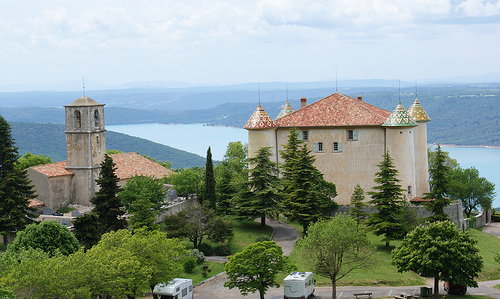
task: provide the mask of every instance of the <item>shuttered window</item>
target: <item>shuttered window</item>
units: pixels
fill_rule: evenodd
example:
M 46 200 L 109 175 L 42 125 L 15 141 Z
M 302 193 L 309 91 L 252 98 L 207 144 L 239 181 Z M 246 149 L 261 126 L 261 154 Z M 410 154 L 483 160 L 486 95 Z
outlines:
M 343 150 L 343 143 L 341 142 L 334 142 L 333 145 L 333 152 L 342 152 Z
M 353 141 L 357 141 L 359 139 L 359 135 L 358 130 L 348 130 L 348 133 L 347 131 L 348 138 L 346 139 Z
M 313 152 L 323 152 L 323 143 L 321 142 L 317 142 L 319 143 L 313 143 Z

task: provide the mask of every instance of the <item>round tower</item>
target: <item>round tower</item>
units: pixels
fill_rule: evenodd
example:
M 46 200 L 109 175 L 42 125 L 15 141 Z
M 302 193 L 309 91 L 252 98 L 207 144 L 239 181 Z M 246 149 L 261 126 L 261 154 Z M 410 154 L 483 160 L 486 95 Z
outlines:
M 95 179 L 98 178 L 101 163 L 104 159 L 106 149 L 105 142 L 104 104 L 99 104 L 92 99 L 87 97 L 81 97 L 65 107 L 66 160 L 66 169 L 74 174 L 72 185 L 72 195 L 73 203 L 85 205 L 90 205 L 90 199 L 94 196 L 96 187 Z
M 274 130 L 275 124 L 274 122 L 264 109 L 263 109 L 260 104 L 258 106 L 243 128 L 248 130 L 248 157 L 250 158 L 255 157 L 258 150 L 263 147 L 272 147 L 271 151 L 273 154 L 276 150 L 276 138 Z
M 386 130 L 386 148 L 394 162 L 395 167 L 399 172 L 399 177 L 402 188 L 407 190 L 407 198 L 411 199 L 415 196 L 416 186 L 417 186 L 415 178 L 415 163 L 414 134 L 414 130 L 418 125 L 403 107 L 400 102 L 395 109 L 382 125 Z
M 415 196 L 420 197 L 425 193 L 430 192 L 429 182 L 428 163 L 427 140 L 427 131 L 426 124 L 430 119 L 416 97 L 414 102 L 408 110 L 408 112 L 413 119 L 417 122 L 418 126 L 414 129 L 415 133 L 413 134 L 415 147 L 415 161 L 416 183 L 416 192 Z

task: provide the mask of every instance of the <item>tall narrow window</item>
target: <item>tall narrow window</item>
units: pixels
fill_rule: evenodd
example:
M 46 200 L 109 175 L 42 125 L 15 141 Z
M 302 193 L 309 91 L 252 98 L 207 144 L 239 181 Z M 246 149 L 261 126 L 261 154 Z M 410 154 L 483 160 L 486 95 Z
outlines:
M 80 111 L 76 110 L 74 113 L 75 121 L 75 127 L 77 128 L 81 128 L 81 115 Z
M 99 112 L 96 110 L 95 109 L 94 116 L 94 123 L 96 124 L 94 124 L 97 129 L 99 126 Z
M 411 195 L 412 193 L 411 185 L 410 187 L 409 185 L 407 189 L 408 191 L 408 195 Z
M 302 131 L 302 137 L 303 141 L 308 141 L 308 131 Z

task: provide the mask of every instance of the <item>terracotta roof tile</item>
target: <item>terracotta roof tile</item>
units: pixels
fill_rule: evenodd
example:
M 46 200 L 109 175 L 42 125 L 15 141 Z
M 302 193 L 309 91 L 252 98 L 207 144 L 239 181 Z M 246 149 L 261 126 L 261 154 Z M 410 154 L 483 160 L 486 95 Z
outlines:
M 49 164 L 40 165 L 29 167 L 32 169 L 36 171 L 44 174 L 50 177 L 73 175 L 73 173 L 65 169 L 66 165 L 66 161 L 61 161 L 63 162 L 57 162 Z
M 335 93 L 306 106 L 280 118 L 274 121 L 277 127 L 312 127 L 357 126 L 377 126 L 382 125 L 390 113 L 389 111 L 379 108 L 362 101 L 361 99 L 356 99 L 339 93 Z
M 248 130 L 253 129 L 264 129 L 273 128 L 275 125 L 274 121 L 271 118 L 259 103 L 258 107 L 256 109 L 243 128 Z
M 130 152 L 132 153 L 122 153 L 109 155 L 111 156 L 116 165 L 116 174 L 120 180 L 127 179 L 136 175 L 148 176 L 152 176 L 159 179 L 165 176 L 169 176 L 174 172 L 136 153 Z

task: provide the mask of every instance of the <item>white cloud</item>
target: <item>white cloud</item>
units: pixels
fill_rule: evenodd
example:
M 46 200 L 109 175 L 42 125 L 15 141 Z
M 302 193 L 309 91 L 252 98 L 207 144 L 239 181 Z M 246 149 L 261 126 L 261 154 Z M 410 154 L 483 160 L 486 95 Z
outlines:
M 468 17 L 480 17 L 493 16 L 500 15 L 500 1 L 496 0 L 497 1 L 473 0 L 465 0 L 457 6 L 457 11 L 463 14 Z

